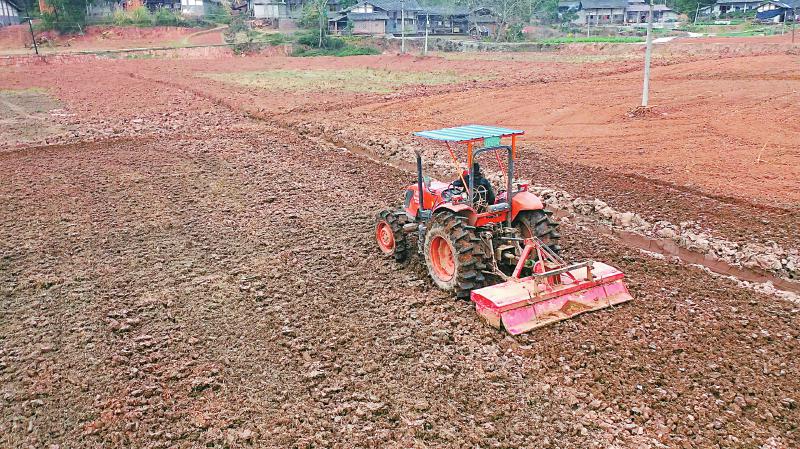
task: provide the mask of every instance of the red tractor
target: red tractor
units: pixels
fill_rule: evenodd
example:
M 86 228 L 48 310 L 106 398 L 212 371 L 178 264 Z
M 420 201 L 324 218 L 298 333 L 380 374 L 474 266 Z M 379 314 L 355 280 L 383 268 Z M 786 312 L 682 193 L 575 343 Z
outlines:
M 416 136 L 444 142 L 459 174 L 452 182 L 443 182 L 423 176 L 421 154 L 416 154 L 417 182 L 405 188 L 403 209 L 381 211 L 377 216 L 375 233 L 380 250 L 400 263 L 409 256 L 409 237 L 416 232 L 418 253 L 423 257 L 432 280 L 441 289 L 455 292 L 458 297 L 471 298 L 482 316 L 498 328 L 502 325 L 512 333 L 519 333 L 581 312 L 609 306 L 609 296 L 614 304 L 631 299 L 621 281 L 622 273 L 604 264 L 589 261 L 569 265 L 560 258 L 558 225 L 539 197 L 528 191 L 528 184 L 514 181 L 514 162 L 517 151 L 517 139 L 524 131 L 489 126 L 469 125 L 454 128 L 417 132 Z M 493 159 L 503 174 L 503 182 L 496 194 L 493 184 L 482 175 L 478 160 L 481 156 Z M 571 293 L 580 292 L 584 297 L 593 287 L 614 283 L 622 285 L 621 295 L 597 294 L 593 302 L 586 303 Z M 462 171 L 452 144 L 466 143 L 466 170 Z M 520 283 L 524 291 L 517 291 L 509 297 L 506 293 L 514 289 L 510 284 Z M 535 299 L 545 296 L 544 303 L 534 307 Z M 502 139 L 510 139 L 510 145 L 502 145 Z M 543 316 L 545 303 L 549 316 Z

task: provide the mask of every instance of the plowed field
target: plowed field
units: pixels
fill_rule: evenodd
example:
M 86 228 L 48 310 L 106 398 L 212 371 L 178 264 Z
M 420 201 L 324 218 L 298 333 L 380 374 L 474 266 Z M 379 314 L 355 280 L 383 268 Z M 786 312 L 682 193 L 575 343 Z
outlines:
M 567 257 L 600 259 L 625 271 L 635 301 L 512 338 L 481 323 L 470 305 L 435 289 L 417 257 L 402 266 L 384 258 L 373 241 L 373 214 L 400 201 L 400 190 L 413 180 L 409 131 L 467 123 L 489 123 L 526 129 L 520 169 L 541 184 L 599 198 L 652 219 L 694 220 L 732 239 L 776 242 L 797 249 L 800 195 L 799 56 L 786 44 L 754 56 L 743 42 L 741 56 L 706 48 L 681 58 L 680 51 L 659 50 L 653 80 L 652 115 L 629 117 L 639 100 L 641 71 L 635 58 L 576 59 L 572 50 L 537 61 L 537 55 L 500 63 L 482 55 L 464 59 L 381 56 L 342 58 L 239 58 L 89 62 L 0 68 L 1 117 L 20 131 L 3 131 L 0 167 L 0 447 L 6 447 L 703 447 L 797 447 L 800 443 L 800 305 L 756 292 L 692 266 L 651 256 L 583 226 L 566 223 L 560 228 Z M 280 82 L 297 71 L 319 71 L 308 81 Z M 348 81 L 379 83 L 380 90 L 347 87 Z M 445 175 L 453 170 L 440 163 L 434 170 Z M 278 83 L 264 87 L 243 80 Z M 426 158 L 440 161 L 430 146 Z

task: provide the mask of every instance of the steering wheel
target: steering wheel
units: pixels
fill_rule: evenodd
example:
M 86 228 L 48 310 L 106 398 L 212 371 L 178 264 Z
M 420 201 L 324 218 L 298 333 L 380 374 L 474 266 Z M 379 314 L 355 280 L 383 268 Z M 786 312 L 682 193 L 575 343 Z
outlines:
M 441 194 L 444 201 L 451 201 L 453 197 L 459 195 L 464 192 L 464 188 L 455 186 L 451 183 L 449 184 L 447 189 L 443 190 Z

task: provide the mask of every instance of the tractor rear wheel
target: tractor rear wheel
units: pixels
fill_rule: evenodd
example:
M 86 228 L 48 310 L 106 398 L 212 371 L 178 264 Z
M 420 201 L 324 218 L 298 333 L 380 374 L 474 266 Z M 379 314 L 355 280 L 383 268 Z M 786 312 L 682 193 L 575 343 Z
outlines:
M 487 257 L 482 240 L 477 236 L 473 227 L 468 225 L 466 218 L 447 212 L 443 212 L 435 217 L 430 223 L 425 238 L 423 250 L 428 271 L 435 284 L 444 291 L 455 291 L 459 298 L 469 298 L 471 290 L 483 287 L 485 283 L 484 272 L 487 268 Z
M 523 238 L 538 237 L 551 250 L 558 255 L 562 249 L 559 244 L 560 234 L 556 231 L 559 223 L 551 218 L 552 212 L 543 209 L 541 210 L 529 210 L 519 212 L 515 220 L 515 225 L 519 230 Z
M 407 214 L 400 212 L 396 212 L 388 210 L 384 210 L 377 214 L 376 218 L 375 233 L 378 245 L 382 252 L 388 256 L 393 256 L 394 260 L 398 262 L 402 262 L 406 260 L 408 253 L 406 238 L 403 227 L 408 221 Z

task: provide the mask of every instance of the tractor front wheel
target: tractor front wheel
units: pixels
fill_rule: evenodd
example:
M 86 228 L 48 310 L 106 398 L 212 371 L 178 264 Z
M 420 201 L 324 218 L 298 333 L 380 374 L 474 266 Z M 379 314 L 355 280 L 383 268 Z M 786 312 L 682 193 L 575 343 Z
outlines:
M 471 290 L 483 287 L 485 282 L 483 270 L 487 267 L 483 242 L 476 235 L 473 228 L 467 224 L 466 218 L 445 211 L 432 220 L 427 231 L 423 250 L 428 271 L 435 284 L 444 291 L 455 291 L 459 298 L 468 298 Z
M 383 210 L 376 217 L 375 234 L 378 245 L 382 252 L 388 256 L 392 256 L 398 262 L 402 262 L 406 260 L 408 254 L 405 234 L 402 227 L 408 222 L 406 213 Z

